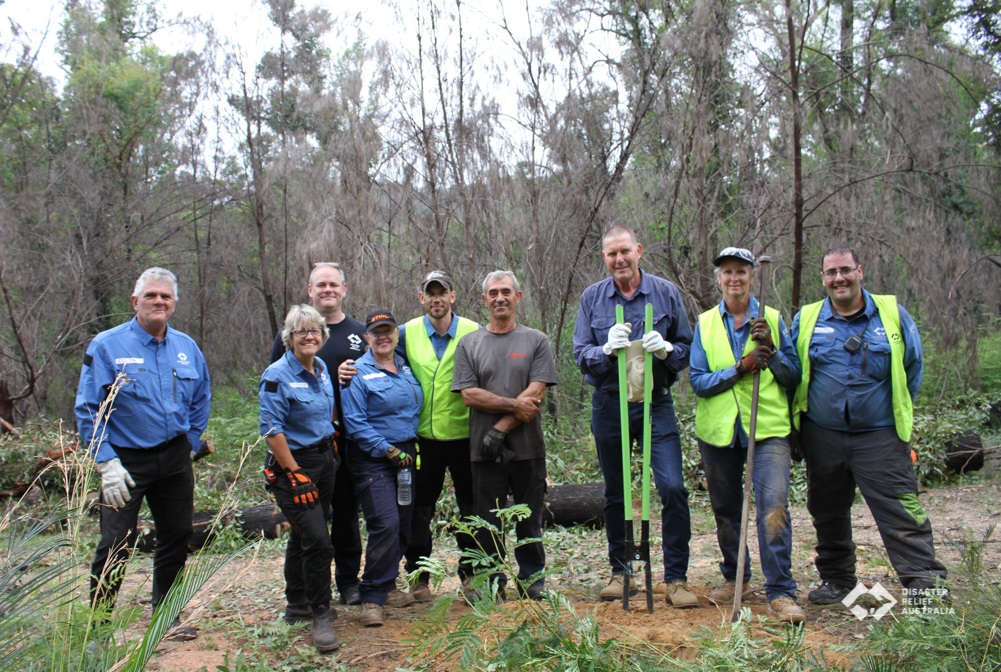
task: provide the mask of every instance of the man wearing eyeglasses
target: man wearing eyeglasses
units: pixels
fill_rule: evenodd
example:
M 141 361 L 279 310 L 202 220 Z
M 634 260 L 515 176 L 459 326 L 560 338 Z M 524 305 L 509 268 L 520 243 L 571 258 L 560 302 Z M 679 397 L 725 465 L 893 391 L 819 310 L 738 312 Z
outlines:
M 344 360 L 354 360 L 364 353 L 364 324 L 344 313 L 342 304 L 347 292 L 345 275 L 339 264 L 334 262 L 319 262 L 314 264 L 307 287 L 310 303 L 326 321 L 329 337 L 316 355 L 324 362 L 331 377 Z M 335 581 L 342 604 L 355 605 L 360 604 L 359 578 L 362 548 L 359 524 L 359 507 L 347 463 L 346 439 L 343 427 L 337 427 L 335 440 L 342 463 L 337 471 L 333 499 L 330 537 L 334 547 Z M 308 610 L 299 613 L 286 609 L 285 620 L 290 623 L 309 622 L 312 616 Z M 272 364 L 284 355 L 285 349 L 279 331 L 272 349 L 270 360 Z M 334 384 L 336 417 L 342 418 L 340 387 Z
M 908 596 L 922 593 L 945 581 L 947 569 L 936 559 L 930 522 L 919 500 L 909 443 L 913 421 L 913 402 L 921 383 L 923 367 L 920 337 L 913 319 L 893 295 L 874 295 L 862 288 L 863 269 L 853 249 L 837 246 L 823 254 L 821 277 L 829 298 L 803 307 L 792 323 L 792 339 L 796 343 L 804 374 L 796 391 L 793 410 L 795 426 L 799 427 L 808 476 L 808 507 L 818 536 L 816 566 L 823 584 L 808 594 L 808 600 L 816 605 L 838 604 L 857 586 L 856 559 L 851 526 L 851 508 L 857 484 L 875 520 L 890 560 Z

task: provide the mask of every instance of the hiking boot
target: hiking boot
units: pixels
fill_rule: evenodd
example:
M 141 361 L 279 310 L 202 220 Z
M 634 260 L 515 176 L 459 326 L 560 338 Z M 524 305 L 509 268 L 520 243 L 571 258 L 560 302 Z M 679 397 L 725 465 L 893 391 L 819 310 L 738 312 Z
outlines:
M 848 587 L 826 580 L 819 587 L 808 594 L 808 600 L 811 604 L 818 605 L 832 605 L 840 603 L 851 591 L 853 587 Z
M 539 580 L 529 585 L 526 589 L 519 581 L 518 586 L 519 595 L 523 599 L 529 599 L 535 601 L 542 601 L 545 597 L 545 586 L 543 580 Z
M 791 597 L 783 596 L 770 601 L 768 610 L 769 616 L 780 622 L 786 623 L 799 624 L 805 622 L 806 616 L 804 611 Z
M 698 606 L 698 599 L 689 589 L 686 582 L 682 581 L 672 581 L 667 583 L 667 601 L 676 608 L 693 608 Z
M 308 604 L 296 604 L 288 603 L 285 608 L 283 618 L 286 623 L 290 625 L 295 625 L 312 621 L 312 610 Z
M 326 605 L 322 605 L 313 608 L 311 612 L 312 626 L 312 634 L 315 648 L 321 653 L 333 651 L 337 649 L 341 646 L 341 641 L 333 627 L 332 621 L 337 616 L 333 609 Z
M 377 627 L 382 626 L 384 622 L 383 607 L 380 605 L 372 603 L 364 603 L 361 605 L 360 618 L 360 623 L 365 627 Z
M 600 597 L 601 601 L 612 601 L 622 599 L 624 588 L 624 575 L 620 574 L 614 574 L 611 578 L 607 586 L 602 589 L 600 593 Z M 630 596 L 638 595 L 638 587 L 635 587 L 635 583 L 631 582 L 630 589 Z
M 404 592 L 394 588 L 387 596 L 385 600 L 385 606 L 396 608 L 400 608 L 409 606 L 415 603 L 416 599 L 412 593 Z
M 354 585 L 339 588 L 340 598 L 341 604 L 348 605 L 360 605 L 362 602 L 359 584 L 352 584 Z
M 197 638 L 197 629 L 192 626 L 182 625 L 179 618 L 175 618 L 164 637 L 165 640 L 175 642 L 184 642 L 191 641 Z
M 411 588 L 410 593 L 417 602 L 428 602 L 434 600 L 434 595 L 427 584 L 419 583 Z
M 725 581 L 724 583 L 712 590 L 707 598 L 718 605 L 732 603 L 736 592 L 736 581 Z M 745 582 L 742 587 L 741 599 L 746 600 L 754 593 L 749 583 Z

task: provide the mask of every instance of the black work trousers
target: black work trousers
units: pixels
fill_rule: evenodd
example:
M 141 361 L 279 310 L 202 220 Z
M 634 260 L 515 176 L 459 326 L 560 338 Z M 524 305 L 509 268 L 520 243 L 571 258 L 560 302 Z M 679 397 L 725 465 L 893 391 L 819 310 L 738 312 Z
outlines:
M 359 522 L 360 514 L 360 506 L 355 490 L 354 481 L 348 463 L 352 452 L 359 450 L 353 447 L 353 442 L 343 439 L 338 443 L 341 447 L 340 454 L 342 462 L 336 474 L 332 505 L 332 516 L 330 520 L 330 537 L 334 551 L 334 579 L 339 592 L 343 595 L 350 588 L 358 586 L 361 567 L 362 545 Z
M 270 487 L 278 506 L 290 524 L 290 532 L 285 554 L 284 571 L 286 586 L 285 592 L 288 604 L 307 604 L 312 607 L 329 605 L 331 600 L 331 565 L 334 555 L 327 524 L 331 508 L 337 467 L 331 450 L 301 449 L 293 453 L 296 462 L 304 473 L 308 475 L 318 490 L 319 500 L 314 508 L 294 503 L 291 486 L 287 476 L 278 468 L 278 479 Z
M 432 525 L 438 500 L 442 494 L 446 469 L 451 475 L 460 516 L 464 519 L 473 514 L 473 488 L 470 461 L 470 442 L 468 438 L 446 441 L 420 438 L 418 450 L 419 462 L 414 472 L 414 482 L 415 494 L 409 543 L 406 550 L 406 570 L 409 574 L 419 569 L 418 561 L 432 554 Z M 470 577 L 472 572 L 467 554 L 469 550 L 475 547 L 475 541 L 470 535 L 456 532 L 455 537 L 457 546 L 462 556 L 459 561 L 458 574 L 460 578 Z M 429 572 L 421 571 L 418 579 L 419 583 L 428 584 Z
M 904 587 L 918 589 L 933 587 L 936 581 L 946 579 L 946 569 L 935 557 L 931 524 L 918 499 L 917 484 L 908 444 L 900 440 L 893 428 L 863 432 L 847 432 L 822 428 L 804 417 L 802 422 L 801 441 L 808 473 L 808 506 L 818 538 L 816 565 L 821 579 L 851 588 L 857 583 L 855 545 L 852 539 L 851 509 L 857 485 L 871 511 L 891 563 Z
M 136 542 L 139 511 L 144 498 L 148 504 L 154 523 L 156 536 L 152 588 L 152 601 L 154 608 L 159 604 L 185 565 L 188 542 L 192 534 L 193 496 L 193 476 L 190 441 L 182 434 L 156 448 L 144 449 L 115 448 L 123 466 L 137 485 L 129 489 L 131 499 L 119 510 L 102 501 L 100 526 L 101 534 L 91 569 L 91 603 L 109 609 L 113 608 L 123 577 L 124 567 Z

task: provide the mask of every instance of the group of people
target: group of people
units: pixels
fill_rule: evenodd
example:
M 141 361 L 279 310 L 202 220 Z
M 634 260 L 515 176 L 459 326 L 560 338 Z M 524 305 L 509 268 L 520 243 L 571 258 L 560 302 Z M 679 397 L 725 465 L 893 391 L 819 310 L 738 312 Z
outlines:
M 625 526 L 622 431 L 631 442 L 644 432 L 643 403 L 629 401 L 628 427 L 621 427 L 617 361 L 635 341 L 652 356 L 651 471 L 662 506 L 662 546 L 667 602 L 680 609 L 700 604 L 687 582 L 691 525 L 672 386 L 686 366 L 697 398 L 696 433 L 717 528 L 723 582 L 708 595 L 717 604 L 734 599 L 751 413 L 756 414 L 753 480 L 760 559 L 769 611 L 780 622 L 804 622 L 791 569 L 791 529 L 787 502 L 792 437 L 798 434 L 808 473 L 808 506 L 818 538 L 816 565 L 822 583 L 806 597 L 813 604 L 839 603 L 857 584 L 850 512 L 857 486 L 873 513 L 891 563 L 908 592 L 935 588 L 947 578 L 935 556 L 930 523 L 919 501 L 909 447 L 914 397 L 922 377 L 922 347 L 914 321 L 892 295 L 874 295 L 862 288 L 863 269 L 854 250 L 838 246 L 823 254 L 821 276 L 828 298 L 801 308 L 789 329 L 776 309 L 762 307 L 753 293 L 757 265 L 750 250 L 728 246 L 713 261 L 722 301 L 697 317 L 693 333 L 677 286 L 640 268 L 643 247 L 630 229 L 614 225 L 602 237 L 602 256 L 610 276 L 586 288 L 581 297 L 573 339 L 574 358 L 593 391 L 591 428 L 604 483 L 604 516 L 611 578 L 599 598 L 622 599 L 630 564 Z M 448 471 L 461 517 L 478 516 L 495 525 L 509 495 L 531 512 L 516 523 L 519 596 L 541 600 L 545 590 L 545 553 L 542 540 L 547 451 L 539 412 L 548 386 L 556 385 L 556 364 L 547 336 L 516 321 L 522 293 L 514 273 L 495 270 L 482 281 L 482 298 L 490 321 L 482 326 L 453 312 L 456 295 L 449 275 L 434 270 L 421 281 L 418 296 L 424 314 L 401 325 L 387 308 L 371 312 L 362 323 L 343 312 L 347 281 L 338 263 L 315 263 L 306 288 L 310 302 L 290 309 L 259 384 L 261 434 L 266 438 L 265 483 L 291 526 L 284 563 L 286 622 L 311 622 L 315 648 L 328 652 L 339 648 L 331 578 L 343 604 L 359 605 L 363 625 L 382 626 L 386 608 L 433 599 L 429 574 L 420 562 L 432 554 L 432 522 Z M 132 296 L 135 319 L 95 336 L 84 357 L 76 403 L 78 431 L 93 451 L 102 480 L 101 537 L 92 567 L 91 603 L 110 614 L 136 533 L 139 506 L 145 497 L 156 525 L 152 606 L 157 607 L 184 567 L 193 511 L 191 454 L 207 424 L 211 396 L 205 359 L 192 338 L 167 326 L 179 294 L 173 273 L 153 267 L 139 277 Z M 463 594 L 467 600 L 505 598 L 504 546 L 488 528 L 455 532 Z M 191 640 L 197 632 L 177 619 L 168 637 Z M 396 587 L 401 560 L 411 578 L 406 591 Z M 359 510 L 368 533 L 363 572 Z M 646 304 L 653 305 L 653 329 L 645 329 Z M 751 569 L 746 562 L 741 584 L 749 592 Z

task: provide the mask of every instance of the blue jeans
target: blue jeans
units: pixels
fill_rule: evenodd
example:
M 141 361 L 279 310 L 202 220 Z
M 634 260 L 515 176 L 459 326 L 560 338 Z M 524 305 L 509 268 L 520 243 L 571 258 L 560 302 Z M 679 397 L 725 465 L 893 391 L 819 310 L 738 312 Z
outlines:
M 662 504 L 662 531 L 665 581 L 687 581 L 691 529 L 688 494 L 684 484 L 680 439 L 677 421 L 670 392 L 653 399 L 651 406 L 651 472 Z M 595 389 L 592 399 L 592 429 L 605 487 L 605 503 L 604 512 L 610 564 L 614 575 L 626 572 L 628 559 L 626 555 L 620 418 L 618 398 Z M 629 432 L 631 439 L 642 445 L 643 419 L 643 403 L 629 403 Z M 633 462 L 639 463 L 641 459 L 639 453 L 633 453 Z
M 797 587 L 791 573 L 791 553 L 792 535 L 787 501 L 790 476 L 790 448 L 787 438 L 769 438 L 756 443 L 754 456 L 753 483 L 755 498 L 756 524 L 761 566 L 765 579 L 766 596 L 769 601 L 785 596 L 795 599 Z M 716 522 L 718 543 L 723 556 L 720 567 L 724 580 L 735 581 L 744 487 L 744 470 L 748 447 L 735 440 L 735 446 L 721 448 L 698 441 L 707 480 L 709 494 Z M 749 582 L 751 575 L 749 558 L 744 567 L 744 581 Z

